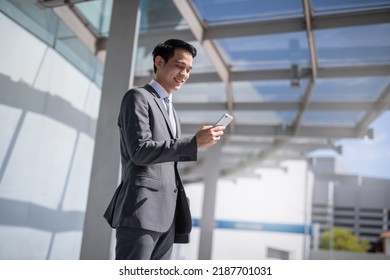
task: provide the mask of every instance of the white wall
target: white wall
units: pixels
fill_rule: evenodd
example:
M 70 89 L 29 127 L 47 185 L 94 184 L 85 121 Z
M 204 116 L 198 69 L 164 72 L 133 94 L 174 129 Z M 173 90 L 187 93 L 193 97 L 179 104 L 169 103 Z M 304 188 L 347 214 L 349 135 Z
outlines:
M 94 134 L 100 99 L 100 89 L 54 50 L 16 24 L 0 12 L 0 110 L 0 259 L 78 259 L 80 249 L 94 143 Z
M 302 225 L 310 222 L 312 182 L 312 174 L 307 172 L 307 164 L 303 161 L 289 161 L 284 163 L 288 170 L 287 172 L 276 169 L 259 169 L 255 172 L 260 174 L 260 179 L 250 178 L 239 178 L 235 181 L 221 180 L 218 183 L 216 207 L 216 220 L 285 224 L 298 224 Z M 215 229 L 213 238 L 212 259 L 268 259 L 267 252 L 268 248 L 289 252 L 291 259 L 304 259 L 308 257 L 309 247 L 309 238 L 301 234 L 293 233 L 271 232 L 251 230 L 223 229 Z M 176 257 L 184 259 L 197 259 L 200 233 L 200 228 L 195 228 L 191 234 L 191 244 L 175 246 Z M 201 218 L 204 185 L 199 184 L 191 184 L 185 187 L 191 202 L 191 209 L 194 218 Z M 309 179 L 306 184 L 306 175 Z

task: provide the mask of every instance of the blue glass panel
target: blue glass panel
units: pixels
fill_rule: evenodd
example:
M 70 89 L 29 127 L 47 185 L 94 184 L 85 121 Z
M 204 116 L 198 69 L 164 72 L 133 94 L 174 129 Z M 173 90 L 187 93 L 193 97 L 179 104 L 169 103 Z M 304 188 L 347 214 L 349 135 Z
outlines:
M 390 1 L 388 0 L 311 0 L 311 6 L 315 13 L 331 13 L 343 11 L 366 10 L 372 8 L 382 8 L 389 7 Z
M 301 1 L 297 0 L 291 0 L 287 1 L 283 0 L 263 1 L 255 0 L 232 0 L 228 1 L 214 0 L 194 0 L 194 3 L 202 19 L 210 25 L 225 23 L 240 22 L 247 22 L 256 20 L 260 20 L 276 18 L 284 18 L 302 15 L 302 8 Z
M 145 0 L 141 0 L 141 22 L 140 31 L 145 32 L 156 29 L 169 28 L 186 27 L 188 26 L 174 4 L 171 0 L 161 0 L 157 1 Z M 99 35 L 104 36 L 108 36 L 112 12 L 113 0 L 96 0 L 75 4 L 76 7 L 87 20 L 88 22 Z
M 390 62 L 390 24 L 381 24 L 379 25 L 373 25 L 342 28 L 315 31 L 315 39 L 317 47 L 317 51 L 319 66 L 339 66 L 379 64 L 388 63 Z
M 146 32 L 154 29 L 171 28 L 175 28 L 187 26 L 186 22 L 183 19 L 172 0 L 161 0 L 157 1 L 151 0 L 141 0 L 141 32 Z
M 318 79 L 314 88 L 311 100 L 314 101 L 373 101 L 377 99 L 383 91 L 390 81 L 390 78 L 386 77 L 370 77 L 368 78 L 345 78 L 323 79 Z
M 227 102 L 226 93 L 226 87 L 224 83 L 220 82 L 214 83 L 189 83 L 184 85 L 177 94 L 175 93 L 173 94 L 174 102 L 205 102 L 203 103 L 212 102 Z
M 251 111 L 235 111 L 235 124 L 260 125 L 280 125 L 284 124 L 290 126 L 295 119 L 297 112 L 293 111 Z
M 365 112 L 343 112 L 327 111 L 315 112 L 311 111 L 307 111 L 304 115 L 302 125 L 322 125 L 339 127 L 340 126 L 354 126 L 361 119 Z
M 234 38 L 217 40 L 217 44 L 223 51 L 229 64 L 232 66 L 232 70 L 251 70 L 255 69 L 290 68 L 292 64 L 297 64 L 303 67 L 309 66 L 309 59 L 307 38 L 305 32 L 294 32 L 294 33 L 271 35 Z
M 96 81 L 96 75 L 101 74 L 102 76 L 103 68 L 101 65 L 98 69 L 97 66 L 102 63 L 98 61 L 96 57 L 61 21 L 58 27 L 58 33 L 56 39 L 55 45 L 55 49 L 70 61 L 74 65 L 90 78 Z M 100 74 L 97 70 L 101 70 Z M 100 86 L 102 84 L 96 83 Z
M 113 0 L 97 0 L 91 1 L 76 4 L 77 9 L 79 10 L 88 21 L 88 22 L 95 30 L 98 34 L 103 35 L 108 35 L 111 17 L 112 10 Z
M 0 0 L 0 10 L 16 21 L 19 24 L 31 32 L 36 36 L 48 44 L 53 46 L 56 30 L 58 23 L 58 18 L 51 9 L 39 9 L 36 4 L 35 0 L 22 1 L 14 0 Z
M 303 95 L 307 84 L 307 80 L 302 79 L 298 88 L 291 87 L 289 80 L 262 81 L 249 83 L 247 82 L 233 83 L 234 94 L 234 98 L 235 102 L 247 102 L 278 101 L 299 101 Z
M 4 1 L 0 1 L 0 10 L 13 19 L 33 34 L 55 49 L 80 70 L 89 78 L 97 83 L 97 85 L 101 85 L 101 83 L 103 72 L 103 67 L 102 63 L 98 61 L 95 55 L 86 48 L 86 47 L 66 25 L 63 22 L 59 20 L 58 16 L 54 13 L 52 9 L 40 9 L 36 4 L 35 0 L 24 1 L 12 0 Z

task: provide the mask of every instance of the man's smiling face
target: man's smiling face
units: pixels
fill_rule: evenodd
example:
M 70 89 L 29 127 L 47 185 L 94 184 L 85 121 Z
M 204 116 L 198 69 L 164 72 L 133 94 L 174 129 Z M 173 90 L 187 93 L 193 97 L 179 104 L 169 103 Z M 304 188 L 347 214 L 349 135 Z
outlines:
M 156 77 L 156 81 L 170 94 L 174 91 L 178 91 L 185 82 L 189 78 L 192 67 L 193 58 L 190 52 L 184 49 L 176 49 L 173 56 L 166 62 L 160 55 L 155 58 L 155 65 L 157 68 Z

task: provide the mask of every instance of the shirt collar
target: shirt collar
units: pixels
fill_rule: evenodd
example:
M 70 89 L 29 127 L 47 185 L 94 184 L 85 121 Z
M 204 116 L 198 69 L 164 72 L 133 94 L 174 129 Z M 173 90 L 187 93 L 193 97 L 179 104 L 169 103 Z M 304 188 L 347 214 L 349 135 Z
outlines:
M 161 99 L 169 98 L 170 102 L 172 102 L 172 95 L 169 95 L 166 91 L 156 80 L 152 79 L 149 84 L 149 85 L 153 87 L 153 88 L 158 94 Z

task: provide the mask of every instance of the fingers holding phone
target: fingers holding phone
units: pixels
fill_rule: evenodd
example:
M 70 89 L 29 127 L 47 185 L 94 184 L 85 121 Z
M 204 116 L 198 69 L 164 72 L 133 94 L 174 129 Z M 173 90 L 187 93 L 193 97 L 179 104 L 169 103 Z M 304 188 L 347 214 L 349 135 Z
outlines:
M 203 126 L 196 134 L 196 139 L 198 148 L 206 148 L 211 146 L 221 139 L 222 134 L 223 136 L 223 130 L 226 128 L 223 126 L 213 126 L 209 125 L 211 126 Z
M 196 137 L 198 148 L 209 147 L 217 143 L 221 138 L 227 125 L 233 120 L 233 117 L 228 114 L 225 113 L 215 124 L 214 126 L 204 126 L 200 129 L 196 135 Z

